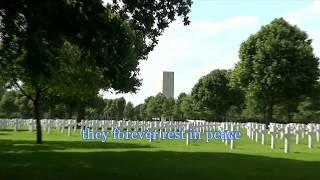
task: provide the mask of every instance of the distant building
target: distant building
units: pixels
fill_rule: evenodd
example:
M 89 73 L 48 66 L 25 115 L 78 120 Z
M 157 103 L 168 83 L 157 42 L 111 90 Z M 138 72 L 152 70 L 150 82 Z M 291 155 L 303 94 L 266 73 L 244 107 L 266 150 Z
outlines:
M 162 87 L 162 94 L 167 97 L 171 97 L 174 98 L 174 72 L 169 72 L 165 71 L 163 72 Z

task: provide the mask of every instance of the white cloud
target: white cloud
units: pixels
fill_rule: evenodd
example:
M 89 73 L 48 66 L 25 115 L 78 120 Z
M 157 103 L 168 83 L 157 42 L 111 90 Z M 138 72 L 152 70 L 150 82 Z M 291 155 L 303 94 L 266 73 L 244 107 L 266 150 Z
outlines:
M 320 56 L 320 23 L 317 23 L 317 21 L 314 21 L 320 19 L 320 1 L 318 0 L 314 0 L 312 4 L 308 6 L 302 8 L 298 10 L 289 12 L 283 15 L 284 18 L 291 23 L 296 25 L 308 33 L 309 37 L 313 40 L 312 45 L 314 48 L 314 52 L 319 58 Z
M 186 27 L 186 31 L 187 29 L 190 34 L 190 30 L 191 32 L 195 32 L 198 34 L 194 34 L 194 35 L 210 37 L 217 35 L 219 35 L 217 34 L 226 30 L 230 30 L 236 28 L 236 29 L 241 28 L 245 28 L 249 26 L 253 26 L 257 24 L 259 22 L 259 18 L 255 16 L 235 16 L 237 17 L 232 17 L 219 22 L 211 21 L 207 21 L 195 22 L 191 24 L 192 25 Z M 177 28 L 181 28 L 181 24 L 180 26 Z
M 216 63 L 208 64 L 205 66 L 201 68 L 196 70 L 197 77 L 200 77 L 211 72 L 212 70 L 217 69 L 232 69 L 234 67 L 235 63 L 235 62 L 239 61 L 238 55 L 237 51 L 234 51 L 233 53 L 225 55 L 220 58 L 219 64 Z
M 312 40 L 313 40 L 312 43 L 314 50 L 315 54 L 319 57 L 320 57 L 320 24 L 319 27 L 316 29 L 312 29 L 314 30 L 309 31 L 309 35 Z
M 307 19 L 308 21 L 312 20 L 312 21 L 314 20 L 314 16 L 319 16 L 320 14 L 320 1 L 316 0 L 314 0 L 312 4 L 308 6 L 302 8 L 298 10 L 289 12 L 283 15 L 284 18 L 288 21 L 293 24 L 297 24 L 298 25 L 304 23 Z

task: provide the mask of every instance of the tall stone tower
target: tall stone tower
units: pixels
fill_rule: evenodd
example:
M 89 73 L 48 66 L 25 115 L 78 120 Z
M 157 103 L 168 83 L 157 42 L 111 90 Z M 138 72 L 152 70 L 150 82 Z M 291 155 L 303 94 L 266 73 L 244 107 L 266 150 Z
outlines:
M 162 87 L 162 91 L 163 95 L 167 97 L 171 97 L 174 98 L 174 72 L 171 72 L 163 71 Z

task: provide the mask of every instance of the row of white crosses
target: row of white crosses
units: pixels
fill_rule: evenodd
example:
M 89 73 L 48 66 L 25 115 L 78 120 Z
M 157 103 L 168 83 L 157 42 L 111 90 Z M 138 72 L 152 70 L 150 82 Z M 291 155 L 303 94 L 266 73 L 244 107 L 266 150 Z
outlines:
M 75 133 L 77 126 L 76 120 L 68 119 L 69 120 L 57 119 L 42 119 L 41 122 L 41 126 L 45 132 L 46 131 L 49 135 L 51 132 L 52 128 L 59 130 L 63 134 L 66 127 L 68 130 L 68 134 L 70 137 L 72 133 Z M 25 129 L 27 126 L 27 128 L 31 133 L 36 127 L 36 120 L 32 119 L 0 119 L 0 130 L 3 129 L 13 128 L 15 130 L 13 131 L 18 131 L 20 129 Z
M 306 125 L 304 124 L 292 123 L 288 124 L 270 123 L 268 127 L 269 131 L 267 129 L 265 124 L 255 123 L 249 122 L 251 123 L 246 123 L 245 127 L 247 131 L 247 136 L 251 139 L 257 141 L 255 142 L 259 142 L 259 137 L 261 134 L 261 144 L 265 145 L 266 139 L 266 133 L 267 131 L 270 135 L 270 139 L 271 143 L 270 142 L 271 149 L 275 149 L 276 147 L 276 139 L 280 138 L 284 143 L 284 152 L 286 153 L 290 152 L 290 138 L 293 136 L 297 137 L 296 138 L 296 144 L 300 144 L 305 135 L 307 136 L 308 140 L 308 147 L 313 149 L 315 141 L 319 142 L 320 138 L 320 124 L 318 124 L 310 123 Z
M 30 122 L 32 122 L 32 119 L 0 119 L 0 130 L 3 129 L 11 128 L 15 131 L 19 131 L 17 130 L 22 129 L 25 127 L 29 127 L 30 126 Z
M 257 142 L 259 142 L 259 139 L 261 139 L 261 144 L 264 145 L 266 141 L 266 137 L 267 129 L 265 124 L 255 123 L 246 123 L 244 127 L 247 131 L 247 136 L 251 139 Z M 259 135 L 261 135 L 261 138 L 259 138 Z
M 163 131 L 177 131 L 182 128 L 186 128 L 187 122 L 173 121 L 140 121 L 106 120 L 83 120 L 82 119 L 80 123 L 76 123 L 76 120 L 68 119 L 67 120 L 61 119 L 42 119 L 41 124 L 43 129 L 50 133 L 52 128 L 58 129 L 63 134 L 65 128 L 71 129 L 67 131 L 75 130 L 76 126 L 81 126 L 81 130 L 84 128 L 92 128 L 96 130 L 102 128 L 100 129 L 105 130 L 108 128 L 114 129 L 114 128 L 138 131 L 138 130 L 142 131 L 146 131 L 148 129 L 160 129 Z M 15 130 L 24 129 L 26 126 L 32 132 L 36 126 L 36 121 L 33 119 L 0 119 L 0 129 L 12 128 Z M 208 122 L 189 122 L 190 125 L 194 130 L 202 132 L 214 130 L 218 125 L 218 123 Z
M 244 123 L 222 122 L 189 121 L 188 122 L 172 121 L 127 121 L 119 120 L 121 121 L 111 120 L 83 120 L 79 123 L 71 119 L 66 120 L 62 119 L 42 119 L 41 122 L 42 128 L 50 135 L 52 128 L 56 129 L 63 134 L 67 127 L 69 136 L 76 132 L 77 126 L 81 127 L 81 131 L 86 128 L 97 130 L 100 129 L 104 131 L 111 129 L 112 132 L 116 128 L 122 131 L 145 131 L 149 130 L 154 131 L 159 131 L 160 137 L 162 132 L 175 131 L 185 131 L 186 135 L 186 145 L 190 144 L 189 132 L 192 131 L 203 133 L 207 131 L 239 131 L 241 127 L 247 129 L 247 136 L 251 139 L 264 145 L 266 142 L 266 133 L 270 134 L 271 142 L 271 148 L 275 150 L 277 138 L 283 139 L 284 143 L 284 152 L 290 152 L 290 137 L 295 134 L 296 140 L 296 144 L 300 144 L 302 139 L 307 135 L 308 141 L 308 147 L 313 149 L 314 143 L 314 136 L 319 143 L 320 135 L 320 124 L 286 124 L 270 123 L 267 129 L 266 124 L 254 123 Z M 23 128 L 27 127 L 31 133 L 35 128 L 35 120 L 31 119 L 0 119 L 0 129 L 12 128 L 16 131 Z M 230 146 L 230 149 L 234 149 L 235 145 L 234 140 L 222 140 L 226 145 Z
M 137 131 L 157 130 L 168 131 L 178 131 L 180 127 L 184 126 L 184 122 L 163 121 L 137 121 L 109 120 L 83 120 L 79 123 L 79 127 L 80 125 L 82 130 L 86 128 L 94 129 L 96 130 L 101 128 L 103 130 L 111 129 L 112 132 L 115 128 L 116 128 L 121 131 L 127 130 L 128 131 L 132 131 L 130 130 Z
M 68 136 L 70 136 L 74 133 L 76 132 L 77 126 L 78 125 L 76 121 L 77 120 L 67 119 L 68 120 L 60 119 L 42 119 L 41 122 L 41 127 L 49 134 L 51 133 L 52 129 L 56 129 L 57 130 L 61 133 L 64 133 L 66 128 L 67 128 L 67 132 Z M 29 129 L 32 133 L 32 130 L 35 124 L 35 120 L 33 120 L 32 125 L 30 122 L 30 125 L 31 129 Z
M 146 130 L 154 131 L 158 131 L 161 137 L 162 132 L 174 131 L 176 132 L 180 131 L 184 131 L 186 135 L 186 145 L 189 145 L 191 141 L 190 142 L 189 131 L 204 133 L 208 131 L 238 131 L 244 125 L 240 123 L 224 122 L 213 122 L 197 121 L 191 120 L 187 122 L 175 121 L 140 121 L 108 120 L 81 120 L 81 122 L 77 123 L 76 120 L 68 119 L 67 120 L 61 119 L 41 119 L 41 125 L 43 130 L 49 134 L 51 133 L 52 129 L 57 129 L 60 133 L 64 133 L 64 132 L 67 127 L 69 136 L 76 132 L 77 126 L 81 127 L 80 128 L 80 133 L 87 128 L 95 130 L 101 129 L 102 131 L 106 131 L 110 129 L 112 132 L 116 128 L 121 131 L 148 131 Z M 15 130 L 25 127 L 29 127 L 28 128 L 31 133 L 35 128 L 36 121 L 32 119 L 0 119 L 0 129 L 10 128 L 14 127 Z M 230 146 L 231 150 L 235 148 L 234 140 L 222 140 L 226 145 Z

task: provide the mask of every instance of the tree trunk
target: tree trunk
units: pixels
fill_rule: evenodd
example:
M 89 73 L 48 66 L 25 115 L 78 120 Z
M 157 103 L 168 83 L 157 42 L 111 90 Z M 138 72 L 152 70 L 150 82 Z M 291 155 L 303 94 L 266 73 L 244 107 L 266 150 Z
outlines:
M 85 119 L 85 108 L 83 104 L 81 103 L 83 102 L 81 102 L 78 107 L 77 117 L 77 121 L 78 123 L 82 121 L 81 120 Z
M 266 122 L 267 122 L 267 107 L 265 104 L 263 107 L 263 121 Z
M 36 138 L 37 138 L 36 140 L 37 144 L 41 144 L 42 142 L 42 131 L 40 117 L 40 112 L 39 108 L 40 100 L 40 91 L 36 91 L 36 96 L 33 102 L 34 110 L 34 117 L 36 120 L 36 130 L 37 134 Z
M 72 119 L 73 114 L 74 110 L 72 106 L 73 105 L 67 104 L 66 109 L 67 109 L 67 113 L 66 118 L 68 119 Z
M 287 123 L 292 122 L 292 110 L 291 105 L 288 101 L 286 104 L 286 109 L 287 113 L 286 111 L 287 115 Z
M 266 124 L 269 124 L 267 123 L 272 122 L 273 118 L 273 106 L 274 106 L 272 102 L 271 102 L 269 103 L 268 104 L 267 111 Z

